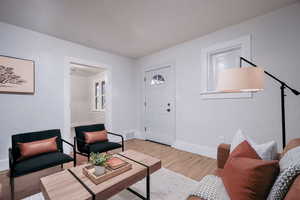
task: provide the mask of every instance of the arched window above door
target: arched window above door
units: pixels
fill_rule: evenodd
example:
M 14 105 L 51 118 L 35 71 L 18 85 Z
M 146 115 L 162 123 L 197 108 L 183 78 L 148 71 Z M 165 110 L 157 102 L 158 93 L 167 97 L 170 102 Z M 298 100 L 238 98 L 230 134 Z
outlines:
M 164 83 L 165 82 L 165 78 L 161 75 L 159 74 L 157 74 L 153 76 L 151 81 L 150 84 L 153 85 L 159 85 Z

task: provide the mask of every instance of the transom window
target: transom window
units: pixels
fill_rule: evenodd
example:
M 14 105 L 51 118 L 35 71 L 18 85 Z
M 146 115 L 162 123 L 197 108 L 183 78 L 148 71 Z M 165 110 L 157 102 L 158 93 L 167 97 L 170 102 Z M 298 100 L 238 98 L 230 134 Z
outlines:
M 158 74 L 157 74 L 153 76 L 150 84 L 153 85 L 159 85 L 165 83 L 165 79 L 162 75 Z

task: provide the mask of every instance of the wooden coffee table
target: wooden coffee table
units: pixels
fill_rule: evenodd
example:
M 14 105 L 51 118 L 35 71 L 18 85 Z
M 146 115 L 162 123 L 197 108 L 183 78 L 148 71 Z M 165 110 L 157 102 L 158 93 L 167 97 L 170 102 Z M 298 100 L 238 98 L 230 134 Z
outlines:
M 46 200 L 92 200 L 96 199 L 102 200 L 107 199 L 125 189 L 127 189 L 131 192 L 138 196 L 142 199 L 150 200 L 150 175 L 161 168 L 161 161 L 155 158 L 132 150 L 129 150 L 115 155 L 132 164 L 132 169 L 120 175 L 110 179 L 100 184 L 96 185 L 88 178 L 82 173 L 82 168 L 87 165 L 82 165 L 66 170 L 41 178 L 41 189 L 44 196 Z M 136 183 L 146 177 L 146 197 L 145 197 L 128 187 Z

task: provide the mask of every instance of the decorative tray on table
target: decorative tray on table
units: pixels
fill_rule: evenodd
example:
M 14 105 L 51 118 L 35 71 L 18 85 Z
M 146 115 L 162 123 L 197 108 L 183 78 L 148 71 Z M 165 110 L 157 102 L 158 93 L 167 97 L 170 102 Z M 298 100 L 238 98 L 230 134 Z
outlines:
M 107 180 L 117 176 L 123 173 L 132 169 L 132 165 L 129 163 L 119 158 L 115 157 L 113 157 L 111 161 L 113 161 L 111 163 L 109 162 L 107 167 L 106 168 L 106 172 L 103 174 L 99 176 L 95 175 L 95 169 L 93 165 L 88 165 L 84 167 L 83 168 L 83 174 L 88 177 L 91 181 L 97 185 Z

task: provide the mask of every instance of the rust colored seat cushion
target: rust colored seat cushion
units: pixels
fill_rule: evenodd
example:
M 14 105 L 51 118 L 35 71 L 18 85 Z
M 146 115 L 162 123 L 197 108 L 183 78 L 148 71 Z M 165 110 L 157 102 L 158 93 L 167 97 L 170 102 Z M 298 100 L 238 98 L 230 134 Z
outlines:
M 231 154 L 227 162 L 226 163 L 221 177 L 228 194 L 232 200 L 265 200 L 279 172 L 279 166 L 278 161 L 266 161 L 261 159 L 256 152 L 250 145 L 246 140 L 236 147 L 234 151 Z
M 57 137 L 58 136 L 47 139 L 39 140 L 31 142 L 23 143 L 18 143 L 18 144 L 20 151 L 21 156 L 20 157 L 18 160 L 18 161 L 22 160 L 45 153 L 54 152 L 58 151 L 57 143 L 56 142 Z
M 84 132 L 85 140 L 86 143 L 89 144 L 90 144 L 98 142 L 103 142 L 108 141 L 107 132 L 106 130 L 101 130 L 103 131 L 86 132 Z

